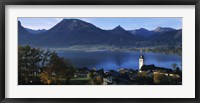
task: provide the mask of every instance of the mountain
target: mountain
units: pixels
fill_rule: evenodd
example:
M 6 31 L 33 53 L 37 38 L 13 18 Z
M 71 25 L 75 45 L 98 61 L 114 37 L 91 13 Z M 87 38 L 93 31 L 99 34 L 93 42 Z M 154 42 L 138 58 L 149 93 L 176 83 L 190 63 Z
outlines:
M 128 32 L 126 30 L 119 26 L 115 28 L 112 30 L 104 30 L 99 28 L 92 24 L 81 20 L 75 19 L 63 19 L 63 20 L 47 31 L 39 34 L 38 33 L 37 38 L 33 43 L 34 44 L 38 46 L 51 47 L 63 47 L 75 45 L 96 45 L 94 44 L 103 45 L 116 45 L 121 46 L 134 44 L 134 43 L 136 40 L 135 36 Z
M 48 31 L 46 29 L 42 29 L 34 30 L 33 29 L 25 28 L 27 31 L 33 34 L 37 34 L 42 33 Z
M 166 28 L 162 27 L 158 27 L 154 30 L 153 31 L 153 32 L 160 33 L 168 32 L 175 31 L 176 31 L 176 29 L 170 28 L 164 27 Z
M 138 35 L 137 36 L 143 37 L 143 41 L 142 39 L 138 44 L 138 46 L 174 46 L 181 45 L 182 43 L 182 29 L 178 30 L 172 28 L 164 27 L 158 27 L 155 29 L 150 31 L 144 28 L 137 29 L 133 30 L 130 30 L 128 31 L 134 35 Z
M 78 19 L 63 19 L 63 20 L 49 30 L 48 32 L 55 33 L 53 32 L 57 33 L 70 32 L 79 32 L 83 31 L 92 32 L 96 31 L 101 30 L 101 29 L 92 24 L 86 22 Z
M 149 43 L 151 43 L 153 45 L 161 45 L 170 46 L 181 45 L 182 43 L 182 29 L 178 30 L 171 28 L 167 28 L 160 27 L 156 28 L 154 31 L 153 29 L 154 34 L 150 37 L 152 38 L 149 38 Z
M 35 44 L 41 46 L 42 46 L 61 47 L 73 45 L 86 44 L 97 44 L 101 42 L 101 44 L 107 33 L 103 30 L 97 27 L 92 24 L 76 19 L 63 19 L 63 20 L 53 27 L 47 31 L 45 32 L 40 34 L 38 38 L 40 39 L 36 40 Z
M 28 43 L 29 45 L 30 41 L 29 43 L 30 39 L 32 39 L 32 34 L 29 32 L 22 26 L 20 21 L 18 21 L 18 43 L 21 44 L 27 44 Z
M 110 34 L 108 35 L 110 35 L 115 39 L 114 43 L 115 42 L 114 44 L 119 45 L 129 45 L 127 46 L 134 44 L 137 40 L 141 39 L 138 37 L 133 35 L 129 32 L 127 31 L 119 25 L 120 26 L 118 26 L 111 30 L 108 30 Z
M 126 30 L 119 25 L 113 29 L 113 31 L 117 31 L 124 32 L 128 32 Z
M 179 29 L 176 34 L 175 33 L 174 39 L 182 39 L 182 29 Z
M 128 31 L 134 35 L 140 36 L 143 37 L 149 37 L 155 32 L 151 31 L 150 31 L 144 28 L 139 28 L 141 29 L 130 30 Z
M 79 45 L 105 45 L 126 46 L 161 46 L 165 45 L 168 46 L 174 46 L 178 45 L 182 43 L 182 30 L 177 30 L 172 28 L 160 27 L 150 31 L 144 28 L 142 28 L 134 30 L 126 30 L 122 27 L 120 25 L 116 27 L 111 30 L 104 30 L 90 23 L 77 19 L 63 19 L 63 20 L 48 30 L 44 32 L 38 33 L 36 36 L 32 31 L 32 33 L 23 27 L 22 27 L 20 22 L 18 23 L 19 27 L 19 44 L 27 44 L 36 46 L 41 47 L 63 47 Z

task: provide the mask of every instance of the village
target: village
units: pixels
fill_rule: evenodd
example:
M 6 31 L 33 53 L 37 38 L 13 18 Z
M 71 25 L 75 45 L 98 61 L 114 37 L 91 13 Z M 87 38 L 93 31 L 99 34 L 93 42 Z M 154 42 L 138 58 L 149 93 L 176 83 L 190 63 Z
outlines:
M 107 71 L 103 69 L 104 68 L 98 70 L 94 69 L 82 68 L 77 69 L 74 75 L 74 78 L 71 79 L 70 84 L 74 84 L 87 85 L 181 85 L 182 83 L 182 72 L 179 68 L 179 67 L 174 66 L 174 70 L 168 68 L 158 67 L 157 67 L 153 64 L 149 65 L 145 65 L 145 59 L 142 53 L 139 59 L 139 68 L 138 70 L 134 70 L 130 68 L 121 68 L 116 71 L 115 70 L 111 70 Z

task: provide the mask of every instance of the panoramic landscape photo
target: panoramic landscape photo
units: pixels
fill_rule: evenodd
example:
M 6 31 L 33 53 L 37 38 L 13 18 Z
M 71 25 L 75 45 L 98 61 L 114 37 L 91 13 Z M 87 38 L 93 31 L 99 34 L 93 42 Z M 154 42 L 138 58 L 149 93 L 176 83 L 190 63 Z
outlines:
M 158 17 L 144 18 L 140 17 L 124 18 L 111 17 L 109 18 L 103 17 L 67 18 L 46 17 L 42 18 L 30 17 L 19 17 L 18 20 L 18 85 L 182 85 L 182 18 Z

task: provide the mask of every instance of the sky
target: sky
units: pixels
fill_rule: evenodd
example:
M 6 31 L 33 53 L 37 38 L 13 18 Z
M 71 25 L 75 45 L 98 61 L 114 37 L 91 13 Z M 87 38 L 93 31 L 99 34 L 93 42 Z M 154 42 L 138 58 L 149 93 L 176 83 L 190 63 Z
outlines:
M 47 30 L 51 28 L 58 23 L 64 19 L 79 19 L 93 24 L 98 27 L 102 29 L 109 30 L 114 28 L 119 25 L 125 29 L 128 30 L 132 30 L 141 28 L 145 28 L 149 30 L 153 30 L 158 27 L 170 27 L 176 29 L 181 29 L 182 27 L 182 18 L 176 17 L 158 17 L 152 18 L 148 17 L 144 17 L 120 18 L 112 18 L 114 17 L 108 18 L 93 18 L 95 17 L 89 18 L 45 18 L 47 17 L 41 18 L 29 18 L 25 17 L 21 18 L 21 17 L 17 19 L 20 21 L 21 21 L 22 26 L 26 27 L 27 28 L 36 30 L 41 29 L 45 29 Z

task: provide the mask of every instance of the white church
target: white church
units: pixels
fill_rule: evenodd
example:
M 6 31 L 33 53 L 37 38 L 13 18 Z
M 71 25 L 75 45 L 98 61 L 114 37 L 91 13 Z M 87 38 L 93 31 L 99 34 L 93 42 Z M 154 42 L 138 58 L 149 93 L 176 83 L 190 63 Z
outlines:
M 144 64 L 145 60 L 144 55 L 143 57 L 142 53 L 139 59 L 139 72 L 142 72 L 141 69 Z
M 153 71 L 154 74 L 163 74 L 167 76 L 174 76 L 179 78 L 180 76 L 177 74 L 175 74 L 172 72 L 167 71 L 166 67 L 165 69 L 161 67 L 157 67 L 153 64 L 149 65 L 145 65 L 145 59 L 143 55 L 142 56 L 142 52 L 141 55 L 139 59 L 139 70 L 137 71 L 142 72 L 144 71 L 141 69 L 151 69 L 155 70 L 159 68 L 160 69 L 164 69 L 162 70 L 166 72 L 160 72 L 158 73 L 157 71 Z

